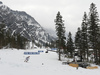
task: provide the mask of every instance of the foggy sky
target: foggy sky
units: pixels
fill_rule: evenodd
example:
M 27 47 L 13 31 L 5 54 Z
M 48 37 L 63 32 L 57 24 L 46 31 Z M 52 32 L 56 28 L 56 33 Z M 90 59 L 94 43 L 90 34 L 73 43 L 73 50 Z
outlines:
M 98 0 L 0 0 L 1 1 L 2 1 L 4 5 L 6 5 L 11 8 L 11 9 L 20 11 L 24 11 L 28 14 L 35 18 L 35 19 L 39 24 L 45 28 L 53 30 L 55 30 L 55 25 L 54 20 L 56 17 L 57 12 L 60 11 L 61 14 L 63 18 L 66 29 L 66 33 L 67 32 L 71 31 L 73 35 L 74 34 L 76 34 L 74 33 L 78 30 L 76 29 L 81 26 L 82 18 L 84 14 L 84 12 L 87 12 L 87 16 L 89 12 L 90 5 L 93 1 L 94 4 L 96 4 L 97 10 L 99 14 L 100 17 L 100 1 Z

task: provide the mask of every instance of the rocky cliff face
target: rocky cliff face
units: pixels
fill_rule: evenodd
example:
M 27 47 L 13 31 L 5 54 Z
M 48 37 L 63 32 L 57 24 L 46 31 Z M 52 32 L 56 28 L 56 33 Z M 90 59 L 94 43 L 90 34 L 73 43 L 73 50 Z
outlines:
M 45 31 L 37 21 L 32 17 L 25 12 L 23 11 L 16 11 L 12 10 L 1 2 L 0 3 L 0 21 L 4 21 L 7 27 L 7 30 L 9 27 L 12 33 L 13 36 L 13 33 L 19 33 L 26 38 L 31 41 L 31 40 L 35 40 L 36 43 L 37 41 L 43 43 L 50 42 L 50 41 L 55 39 L 53 37 L 49 35 L 50 34 L 45 32 Z

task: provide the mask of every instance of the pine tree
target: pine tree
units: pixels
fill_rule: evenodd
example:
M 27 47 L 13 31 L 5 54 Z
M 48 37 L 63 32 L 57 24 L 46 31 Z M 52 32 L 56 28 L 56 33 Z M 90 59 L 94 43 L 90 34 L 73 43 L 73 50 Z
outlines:
M 98 40 L 96 39 L 98 39 L 99 25 L 99 21 L 98 16 L 99 18 L 98 13 L 96 7 L 94 3 L 93 2 L 90 6 L 89 19 L 89 29 L 88 27 L 89 31 L 88 29 L 89 34 L 89 38 L 90 46 L 94 51 L 94 55 L 95 63 L 98 64 L 98 57 L 97 54 L 98 56 L 97 49 L 97 44 Z
M 9 28 L 6 33 L 6 44 L 7 48 L 9 48 L 11 44 L 11 32 Z
M 100 64 L 100 29 L 99 31 L 99 35 L 98 38 L 99 36 L 98 41 L 97 47 L 98 49 L 98 64 Z
M 22 49 L 23 47 L 22 39 L 21 34 L 17 34 L 17 47 L 18 49 Z
M 84 59 L 87 53 L 87 62 L 88 60 L 88 43 L 87 39 L 88 37 L 87 28 L 88 24 L 88 20 L 86 12 L 84 12 L 84 14 L 81 26 L 81 38 L 82 50 L 82 54 L 84 57 Z
M 59 60 L 61 60 L 61 48 L 63 48 L 65 52 L 66 43 L 65 40 L 66 40 L 65 33 L 65 29 L 64 24 L 62 19 L 62 15 L 61 17 L 60 12 L 58 12 L 55 20 L 56 25 L 55 23 L 56 27 L 56 32 L 58 40 L 57 38 L 57 44 L 59 56 Z
M 75 36 L 75 48 L 78 49 L 78 52 L 81 56 L 82 54 L 82 42 L 81 44 L 82 40 L 81 33 L 81 29 L 79 27 L 78 29 Z
M 70 52 L 71 56 L 72 58 L 73 56 L 74 48 L 74 44 L 72 39 L 72 35 L 70 31 L 68 36 L 67 43 L 67 51 Z
M 3 20 L 1 23 L 0 21 L 0 48 L 4 47 L 5 45 L 5 25 Z

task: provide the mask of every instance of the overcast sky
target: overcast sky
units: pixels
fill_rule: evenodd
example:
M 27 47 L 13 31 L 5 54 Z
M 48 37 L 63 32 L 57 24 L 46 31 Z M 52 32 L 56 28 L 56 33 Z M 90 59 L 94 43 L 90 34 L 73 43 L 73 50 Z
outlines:
M 91 2 L 92 4 L 92 1 L 95 5 L 96 3 L 97 10 L 99 14 L 100 17 L 100 0 L 1 0 L 0 1 L 4 2 L 2 3 L 6 5 L 9 7 L 14 10 L 24 11 L 36 19 L 36 22 L 37 20 L 40 24 L 42 26 L 46 28 L 52 29 L 55 30 L 55 25 L 54 20 L 56 17 L 57 12 L 60 11 L 64 21 L 65 21 L 64 23 L 66 28 L 66 32 L 67 32 L 71 31 L 74 35 L 77 30 L 77 28 L 81 26 L 82 19 L 84 12 L 88 12 L 86 13 L 88 14 Z

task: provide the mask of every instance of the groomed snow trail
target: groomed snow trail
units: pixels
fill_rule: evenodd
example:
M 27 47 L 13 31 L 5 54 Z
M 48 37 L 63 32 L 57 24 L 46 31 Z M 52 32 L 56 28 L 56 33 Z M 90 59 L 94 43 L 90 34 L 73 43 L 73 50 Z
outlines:
M 31 50 L 33 49 L 29 50 L 20 50 L 12 49 L 14 50 L 8 49 L 4 49 L 0 50 L 0 75 L 99 75 L 100 73 L 100 66 L 99 69 L 95 69 L 91 70 L 82 68 L 79 67 L 78 71 L 76 68 L 71 67 L 67 65 L 62 65 L 62 62 L 60 61 L 58 61 L 58 57 L 57 53 L 53 52 L 45 53 L 46 49 L 39 49 Z M 39 52 L 37 51 L 44 51 L 39 53 L 41 54 L 33 55 L 25 55 L 24 52 Z M 24 61 L 27 56 L 30 56 L 30 58 L 29 62 L 25 63 L 27 62 L 24 62 Z

